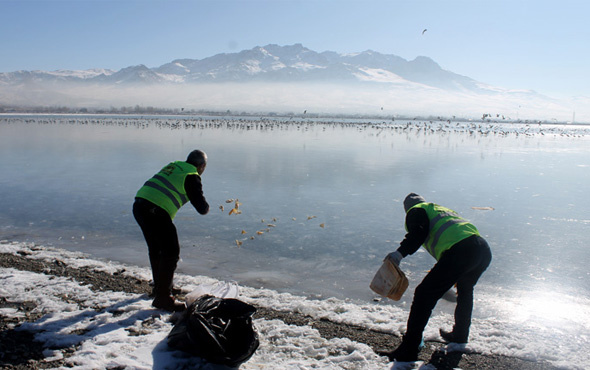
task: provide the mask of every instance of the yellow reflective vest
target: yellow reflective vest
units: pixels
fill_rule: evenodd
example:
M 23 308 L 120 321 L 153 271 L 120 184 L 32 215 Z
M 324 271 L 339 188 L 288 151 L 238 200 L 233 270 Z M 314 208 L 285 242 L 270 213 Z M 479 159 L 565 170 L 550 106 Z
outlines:
M 438 261 L 444 252 L 449 249 L 455 244 L 464 239 L 473 235 L 480 235 L 476 227 L 472 224 L 459 216 L 456 212 L 452 210 L 433 203 L 420 203 L 408 209 L 408 213 L 412 209 L 417 208 L 421 208 L 425 210 L 429 220 L 429 233 L 423 245 L 424 248 Z
M 195 174 L 198 175 L 197 169 L 194 165 L 181 161 L 176 161 L 170 163 L 162 169 L 145 183 L 137 192 L 136 197 L 145 199 L 164 209 L 170 216 L 172 220 L 180 208 L 189 201 L 184 186 L 186 176 Z

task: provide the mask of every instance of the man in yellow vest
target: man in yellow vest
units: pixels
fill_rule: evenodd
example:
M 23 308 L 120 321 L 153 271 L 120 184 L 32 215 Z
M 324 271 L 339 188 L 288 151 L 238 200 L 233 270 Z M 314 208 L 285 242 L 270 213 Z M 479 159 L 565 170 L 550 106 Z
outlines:
M 181 311 L 185 309 L 185 303 L 176 302 L 172 294 L 172 287 L 174 274 L 180 254 L 180 247 L 176 229 L 173 220 L 178 210 L 185 204 L 190 201 L 199 214 L 206 215 L 209 210 L 209 206 L 203 194 L 201 178 L 207 164 L 207 156 L 202 150 L 195 150 L 190 153 L 185 161 L 177 161 L 169 163 L 143 185 L 136 194 L 133 210 L 134 216 L 142 231 L 148 246 L 149 258 L 154 282 L 152 306 L 169 311 Z
M 452 331 L 439 330 L 445 342 L 467 343 L 473 306 L 473 291 L 477 281 L 490 264 L 492 256 L 488 243 L 480 236 L 476 227 L 451 210 L 433 203 L 428 203 L 419 195 L 412 193 L 403 200 L 406 213 L 406 234 L 398 249 L 386 256 L 398 266 L 402 258 L 417 251 L 421 245 L 438 261 L 416 288 L 407 324 L 407 329 L 401 344 L 393 352 L 383 352 L 389 359 L 404 362 L 416 361 L 421 347 L 423 331 L 438 300 L 456 284 L 457 292 L 457 301 L 454 316 L 454 326 Z

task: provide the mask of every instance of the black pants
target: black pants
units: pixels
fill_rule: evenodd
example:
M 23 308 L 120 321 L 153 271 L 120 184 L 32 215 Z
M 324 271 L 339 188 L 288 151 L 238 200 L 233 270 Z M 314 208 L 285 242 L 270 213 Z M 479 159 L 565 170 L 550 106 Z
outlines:
M 414 297 L 407 325 L 407 331 L 403 343 L 410 348 L 418 348 L 422 339 L 423 331 L 437 302 L 453 285 L 457 283 L 457 301 L 454 315 L 455 323 L 453 330 L 454 336 L 462 342 L 467 342 L 471 320 L 473 305 L 473 291 L 477 281 L 490 264 L 492 258 L 490 249 L 487 243 L 482 237 L 474 235 L 459 242 L 444 253 L 439 260 L 415 290 Z
M 133 207 L 133 214 L 142 231 L 148 247 L 150 262 L 153 276 L 155 293 L 165 295 L 169 294 L 172 287 L 173 276 L 180 254 L 180 248 L 176 228 L 167 212 L 163 209 L 144 199 L 136 198 Z

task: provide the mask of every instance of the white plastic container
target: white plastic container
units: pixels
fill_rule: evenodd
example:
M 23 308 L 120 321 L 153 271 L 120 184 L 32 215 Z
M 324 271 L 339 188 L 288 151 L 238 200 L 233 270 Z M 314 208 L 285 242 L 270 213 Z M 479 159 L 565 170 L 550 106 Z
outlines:
M 239 288 L 236 282 L 224 282 L 220 281 L 215 284 L 205 284 L 197 286 L 197 288 L 185 296 L 187 306 L 189 306 L 200 297 L 207 294 L 220 298 L 237 298 L 239 294 Z

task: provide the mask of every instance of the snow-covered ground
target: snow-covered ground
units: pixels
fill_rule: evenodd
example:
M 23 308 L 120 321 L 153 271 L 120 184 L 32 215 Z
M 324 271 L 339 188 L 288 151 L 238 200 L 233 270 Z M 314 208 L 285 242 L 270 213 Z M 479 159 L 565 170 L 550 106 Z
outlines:
M 36 322 L 23 324 L 20 329 L 37 332 L 36 339 L 48 347 L 63 348 L 77 344 L 81 344 L 67 363 L 81 369 L 98 369 L 118 367 L 137 369 L 178 369 L 200 365 L 205 369 L 224 369 L 224 366 L 208 364 L 199 359 L 168 348 L 166 337 L 174 325 L 170 322 L 171 314 L 151 308 L 151 300 L 145 295 L 116 292 L 95 292 L 71 279 L 8 268 L 0 268 L 0 295 L 11 301 L 33 301 L 43 310 L 44 316 Z M 257 319 L 255 325 L 260 337 L 261 345 L 253 357 L 240 368 L 248 369 L 275 368 L 389 368 L 386 359 L 377 355 L 367 345 L 337 338 L 328 340 L 321 337 L 317 330 L 307 327 L 288 325 L 279 320 Z M 329 307 L 339 302 L 326 302 L 314 307 L 303 299 L 284 294 L 280 295 L 269 291 L 241 288 L 240 299 L 257 303 L 274 304 L 303 312 L 326 316 L 335 313 Z M 47 258 L 58 259 L 72 266 L 80 267 L 85 266 L 109 272 L 120 270 L 122 265 L 86 259 L 82 254 L 35 247 L 34 258 Z M 181 276 L 177 278 L 178 284 L 190 289 L 205 284 L 216 284 L 215 280 L 204 277 Z M 27 245 L 15 243 L 1 243 L 0 252 L 7 253 L 28 249 Z M 150 271 L 125 265 L 126 274 L 148 279 Z M 48 361 L 63 358 L 60 350 L 47 350 L 45 354 Z M 20 315 L 16 309 L 5 308 L 0 310 L 1 316 L 12 317 Z M 337 308 L 344 319 L 351 308 L 342 302 Z M 388 322 L 387 313 L 373 313 L 382 317 L 379 321 Z M 71 297 L 71 302 L 62 298 Z
M 118 368 L 149 369 L 172 369 L 193 368 L 198 364 L 203 369 L 223 369 L 223 366 L 209 364 L 168 347 L 166 338 L 173 326 L 170 314 L 152 308 L 150 299 L 145 295 L 116 292 L 95 292 L 71 279 L 8 268 L 0 268 L 0 295 L 10 301 L 34 301 L 43 312 L 42 319 L 22 324 L 19 329 L 36 332 L 35 339 L 48 348 L 63 348 L 77 344 L 77 349 L 67 360 L 68 368 L 72 365 L 81 369 Z M 288 325 L 279 320 L 256 319 L 254 323 L 260 337 L 260 347 L 249 361 L 242 365 L 240 369 L 308 369 L 313 368 L 332 369 L 380 369 L 399 368 L 399 364 L 394 364 L 379 356 L 368 345 L 341 338 L 325 339 L 313 327 Z M 312 300 L 270 290 L 239 287 L 239 300 L 276 309 L 302 313 L 317 318 L 328 317 L 333 321 L 364 326 L 398 334 L 405 324 L 408 313 L 397 307 L 385 305 L 361 305 L 336 299 Z M 507 324 L 495 317 L 475 319 L 471 343 L 465 350 L 516 356 L 534 361 L 544 360 L 569 369 L 584 369 L 590 362 L 588 352 L 569 353 L 568 358 L 556 357 L 551 348 L 538 347 L 539 341 L 531 338 L 536 335 L 551 335 L 542 331 L 513 333 Z M 150 279 L 149 269 L 90 259 L 84 254 L 20 243 L 3 241 L 0 245 L 0 253 L 15 253 L 26 250 L 29 258 L 59 260 L 73 267 L 86 267 L 112 273 L 117 271 L 143 279 Z M 176 279 L 177 285 L 189 290 L 206 285 L 216 285 L 219 281 L 203 276 L 180 275 Z M 438 339 L 437 328 L 446 325 L 451 318 L 446 315 L 432 317 L 424 339 Z M 48 349 L 45 354 L 48 361 L 62 358 L 62 351 Z M 17 317 L 20 312 L 11 308 L 2 308 L 0 315 L 7 317 Z M 433 365 L 418 362 L 411 368 L 434 369 Z M 587 343 L 579 348 L 587 348 L 588 337 L 581 337 Z

